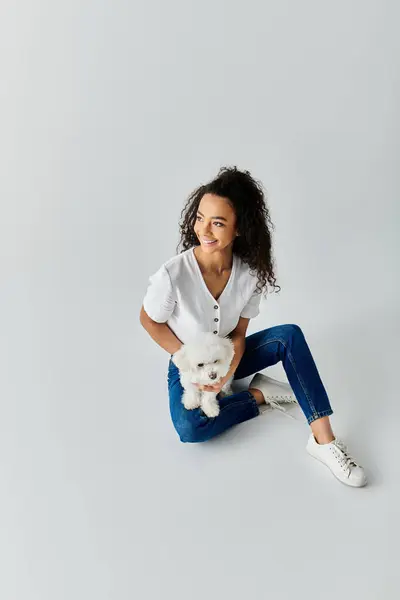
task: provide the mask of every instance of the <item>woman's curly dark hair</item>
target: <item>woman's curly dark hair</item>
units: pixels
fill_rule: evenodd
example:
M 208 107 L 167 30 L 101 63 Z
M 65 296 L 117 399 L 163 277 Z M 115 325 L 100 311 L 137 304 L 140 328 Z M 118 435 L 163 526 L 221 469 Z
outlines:
M 204 194 L 209 193 L 223 197 L 229 200 L 236 214 L 239 235 L 235 239 L 233 245 L 233 252 L 249 265 L 251 271 L 257 274 L 258 279 L 257 287 L 261 293 L 264 288 L 267 294 L 268 289 L 267 282 L 275 288 L 281 289 L 279 285 L 275 285 L 276 279 L 274 272 L 275 263 L 272 251 L 271 231 L 274 227 L 267 207 L 262 183 L 253 178 L 248 170 L 241 171 L 234 167 L 222 167 L 215 178 L 207 184 L 200 186 L 190 194 L 182 211 L 179 226 L 181 238 L 177 248 L 177 253 L 181 243 L 183 252 L 194 246 L 199 245 L 194 229 L 198 207 Z

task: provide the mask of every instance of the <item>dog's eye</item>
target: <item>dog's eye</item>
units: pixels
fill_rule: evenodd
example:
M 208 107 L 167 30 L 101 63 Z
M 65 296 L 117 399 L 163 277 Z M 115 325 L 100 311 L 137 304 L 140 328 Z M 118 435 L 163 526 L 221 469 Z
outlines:
M 218 363 L 219 362 L 218 359 L 214 361 L 214 363 Z
M 200 363 L 196 366 L 201 367 L 205 366 L 204 365 L 204 363 Z

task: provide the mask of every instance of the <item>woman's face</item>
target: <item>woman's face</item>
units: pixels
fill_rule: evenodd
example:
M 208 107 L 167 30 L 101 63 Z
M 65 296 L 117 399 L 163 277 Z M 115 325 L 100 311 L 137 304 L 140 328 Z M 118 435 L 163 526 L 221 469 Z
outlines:
M 209 252 L 219 251 L 232 245 L 237 233 L 236 226 L 236 213 L 227 199 L 213 194 L 206 193 L 202 198 L 199 205 L 194 226 L 194 230 L 200 242 L 202 251 Z M 211 243 L 207 244 L 208 239 Z

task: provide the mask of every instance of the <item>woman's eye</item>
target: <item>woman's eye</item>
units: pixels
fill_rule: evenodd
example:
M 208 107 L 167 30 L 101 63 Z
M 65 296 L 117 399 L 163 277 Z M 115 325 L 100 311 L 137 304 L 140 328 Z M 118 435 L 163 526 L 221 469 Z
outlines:
M 214 363 L 218 363 L 219 362 L 218 359 L 214 361 Z
M 224 224 L 220 222 L 215 222 L 212 224 L 216 225 L 220 225 L 218 226 L 224 227 Z M 197 214 L 196 220 L 198 220 L 202 218 L 198 215 Z

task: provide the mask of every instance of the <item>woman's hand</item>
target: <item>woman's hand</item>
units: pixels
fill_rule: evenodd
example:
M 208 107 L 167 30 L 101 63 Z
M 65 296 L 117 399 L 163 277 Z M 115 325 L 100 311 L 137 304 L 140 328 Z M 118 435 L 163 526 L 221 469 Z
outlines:
M 213 392 L 217 394 L 221 391 L 222 387 L 223 387 L 230 377 L 223 377 L 216 383 L 212 385 L 206 385 L 194 383 L 193 385 L 195 385 L 199 390 Z

